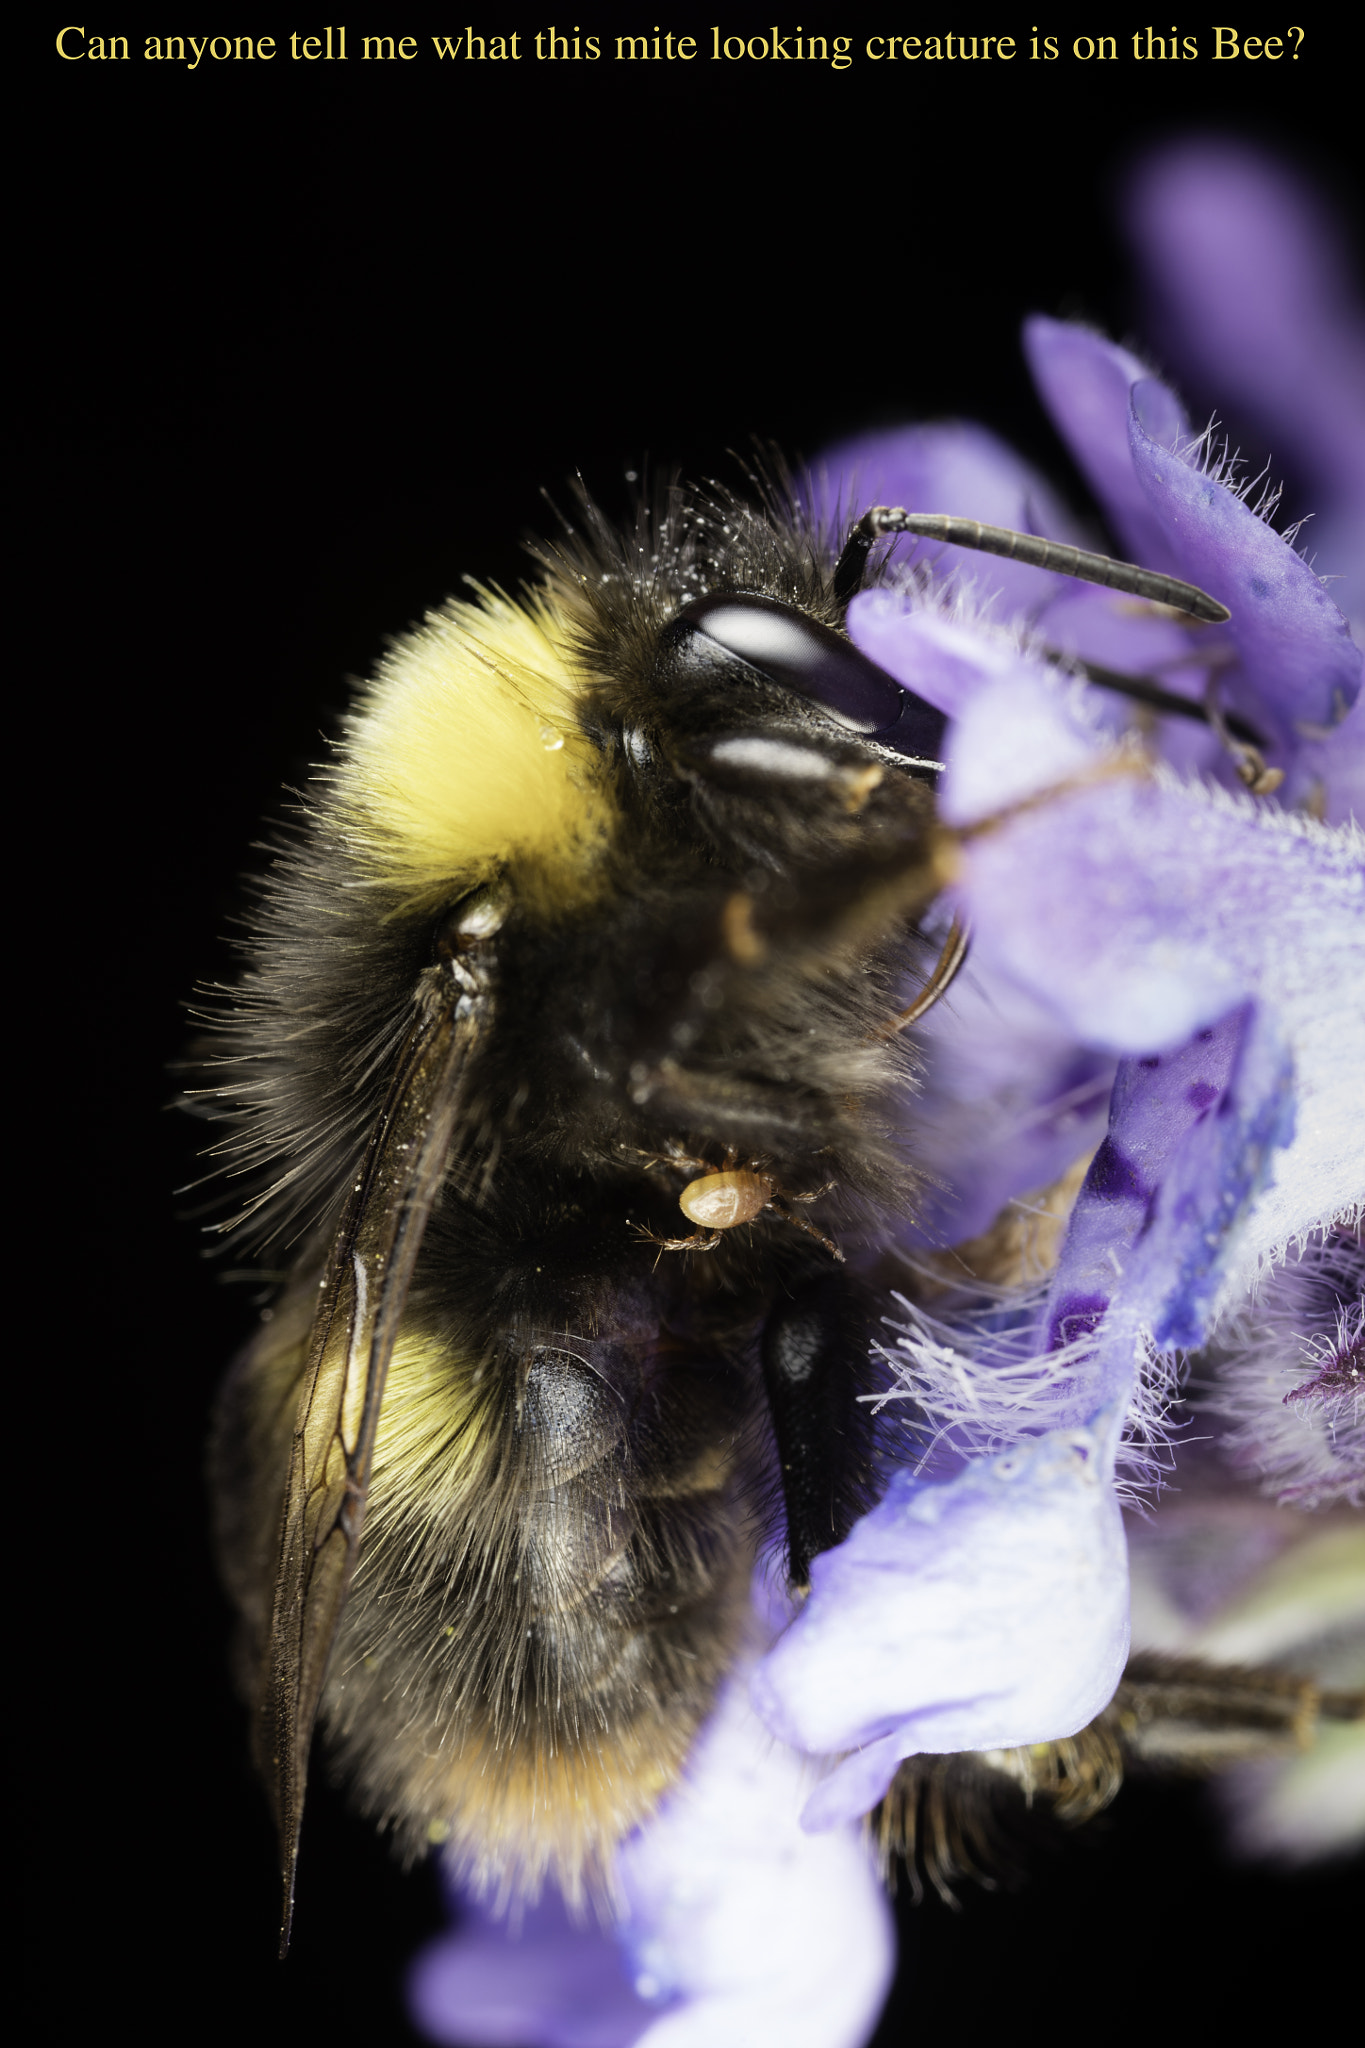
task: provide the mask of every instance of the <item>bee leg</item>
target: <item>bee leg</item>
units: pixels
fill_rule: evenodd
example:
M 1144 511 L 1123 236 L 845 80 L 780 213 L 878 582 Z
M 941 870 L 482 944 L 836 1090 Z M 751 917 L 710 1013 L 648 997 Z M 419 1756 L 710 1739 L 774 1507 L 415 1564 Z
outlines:
M 871 1390 L 868 1319 L 859 1291 L 844 1272 L 830 1270 L 823 1260 L 781 1295 L 768 1317 L 761 1338 L 762 1369 L 778 1454 L 787 1527 L 789 1580 L 794 1590 L 806 1588 L 811 1557 L 839 1543 L 871 1501 L 872 1457 L 875 1426 L 868 1406 L 857 1397 Z

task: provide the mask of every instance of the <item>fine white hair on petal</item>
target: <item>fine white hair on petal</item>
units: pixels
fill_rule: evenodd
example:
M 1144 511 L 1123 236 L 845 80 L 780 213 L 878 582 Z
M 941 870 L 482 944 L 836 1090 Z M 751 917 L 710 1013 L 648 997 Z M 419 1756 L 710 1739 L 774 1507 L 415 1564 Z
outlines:
M 989 583 L 962 566 L 939 574 L 931 560 L 891 561 L 881 582 L 862 594 L 860 601 L 879 600 L 882 608 L 899 613 L 909 610 L 931 614 L 945 623 L 973 631 L 1007 650 L 1023 652 L 1031 637 L 1025 615 L 1003 612 L 1001 594 L 989 587 Z
M 1274 835 L 1307 840 L 1339 869 L 1365 861 L 1365 827 L 1351 819 L 1339 824 L 1325 823 L 1304 811 L 1282 809 L 1239 788 L 1231 789 L 1209 782 L 1192 783 L 1159 761 L 1150 771 L 1157 784 L 1225 815 L 1232 815 Z
M 1221 1319 L 1212 1338 L 1217 1374 L 1201 1405 L 1235 1425 L 1221 1441 L 1231 1463 L 1260 1477 L 1265 1490 L 1285 1505 L 1313 1508 L 1339 1503 L 1365 1505 L 1365 1300 L 1361 1292 L 1365 1261 L 1358 1238 L 1336 1229 L 1316 1233 L 1293 1257 L 1269 1270 L 1239 1306 Z
M 1264 523 L 1271 526 L 1283 494 L 1283 485 L 1272 481 L 1269 461 L 1259 472 L 1247 473 L 1247 462 L 1240 452 L 1233 450 L 1226 436 L 1219 438 L 1219 421 L 1212 417 L 1203 431 L 1177 436 L 1171 452 L 1185 465 L 1224 487 Z M 1280 533 L 1279 537 L 1291 546 L 1302 522 Z M 1253 491 L 1259 491 L 1254 501 L 1250 498 Z
M 895 1375 L 895 1386 L 872 1398 L 878 1410 L 900 1400 L 914 1403 L 922 1447 L 912 1469 L 921 1474 L 952 1455 L 992 1455 L 1066 1423 L 1096 1350 L 1094 1331 L 1051 1351 L 1042 1348 L 1049 1282 L 1020 1291 L 979 1286 L 973 1294 L 952 1298 L 937 1316 L 897 1292 L 892 1296 L 905 1318 L 883 1317 L 894 1341 L 875 1347 Z M 1116 1460 L 1119 1498 L 1139 1510 L 1160 1488 L 1174 1461 L 1170 1410 L 1177 1397 L 1183 1364 L 1180 1354 L 1161 1352 L 1139 1335 L 1132 1394 L 1124 1418 Z
M 1241 1277 L 1248 1297 L 1254 1299 L 1259 1289 L 1286 1265 L 1298 1261 L 1311 1246 L 1333 1231 L 1359 1234 L 1365 1227 L 1365 1199 L 1347 1201 L 1337 1209 L 1290 1234 L 1286 1239 L 1259 1251 L 1256 1260 Z M 1242 1303 L 1226 1299 L 1219 1306 L 1220 1315 L 1236 1314 Z

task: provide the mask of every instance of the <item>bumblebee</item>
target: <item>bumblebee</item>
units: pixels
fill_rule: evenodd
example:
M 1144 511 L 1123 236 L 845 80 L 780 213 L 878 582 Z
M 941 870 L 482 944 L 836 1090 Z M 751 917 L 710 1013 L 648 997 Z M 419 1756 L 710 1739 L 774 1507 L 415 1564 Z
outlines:
M 281 1837 L 286 1941 L 314 1724 L 357 1801 L 410 1857 L 440 1841 L 479 1888 L 532 1893 L 548 1873 L 579 1897 L 673 1781 L 740 1640 L 756 1554 L 780 1544 L 792 1587 L 878 1495 L 868 1275 L 915 1207 L 913 1050 L 900 1029 L 943 989 L 966 944 L 955 930 L 918 998 L 905 1002 L 914 935 L 944 873 L 933 802 L 944 720 L 860 653 L 842 630 L 849 598 L 881 572 L 877 542 L 906 530 L 1013 553 L 1217 618 L 1223 608 L 1172 579 L 950 518 L 879 507 L 832 537 L 781 483 L 751 504 L 720 489 L 671 489 L 620 533 L 586 501 L 520 597 L 482 589 L 433 613 L 380 664 L 261 882 L 241 981 L 215 1011 L 211 1111 L 226 1122 L 217 1156 L 252 1191 L 233 1225 L 289 1275 L 223 1394 L 212 1452 L 220 1556 L 242 1620 L 241 1669 Z

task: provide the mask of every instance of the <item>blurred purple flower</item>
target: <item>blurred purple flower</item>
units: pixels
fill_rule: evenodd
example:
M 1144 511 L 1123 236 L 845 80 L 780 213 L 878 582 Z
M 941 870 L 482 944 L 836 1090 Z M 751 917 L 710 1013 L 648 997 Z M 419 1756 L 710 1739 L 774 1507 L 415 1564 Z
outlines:
M 1248 1493 L 1213 1444 L 1192 1444 L 1180 1459 L 1179 1491 L 1163 1501 L 1159 1513 L 1129 1526 L 1134 1647 L 1239 1666 L 1265 1664 L 1309 1674 L 1322 1687 L 1359 1690 L 1365 1682 L 1365 1529 L 1358 1516 L 1338 1508 L 1312 1514 Z M 1217 1788 L 1236 1845 L 1245 1853 L 1293 1865 L 1365 1848 L 1365 1721 L 1325 1726 L 1313 1746 L 1245 1762 L 1226 1773 Z M 1355 1290 L 1365 1257 L 1357 1243 Z
M 1053 1271 L 1029 1290 L 960 1290 L 941 1311 L 890 1300 L 888 1408 L 904 1392 L 930 1429 L 844 1544 L 814 1560 L 811 1596 L 794 1621 L 757 1597 L 766 1652 L 737 1669 L 676 1790 L 617 1857 L 614 1933 L 574 1928 L 556 1900 L 528 1908 L 519 1940 L 477 1906 L 419 1961 L 411 1990 L 418 2023 L 437 2042 L 614 2048 L 753 2043 L 855 2048 L 872 2029 L 891 1971 L 890 1923 L 858 1824 L 908 1753 L 1009 1747 L 1071 1735 L 1109 1701 L 1129 1642 L 1129 1569 L 1115 1474 L 1146 1477 L 1172 1455 L 1165 1420 L 1181 1352 L 1208 1345 L 1231 1460 L 1297 1503 L 1350 1499 L 1360 1459 L 1357 1267 L 1324 1247 L 1356 1244 L 1365 1183 L 1365 841 L 1346 820 L 1365 780 L 1360 648 L 1318 577 L 1259 513 L 1173 393 L 1135 357 L 1085 329 L 1035 318 L 1024 339 L 1041 395 L 1124 552 L 1212 591 L 1233 613 L 1227 627 L 1198 627 L 1127 596 L 952 548 L 901 549 L 884 583 L 852 604 L 848 631 L 865 654 L 950 717 L 940 806 L 958 866 L 941 913 L 964 912 L 974 935 L 967 975 L 921 1027 L 925 1083 L 911 1110 L 916 1153 L 940 1182 L 905 1241 L 908 1254 L 961 1243 L 1092 1155 Z M 1170 352 L 1280 433 L 1343 532 L 1365 503 L 1363 335 L 1314 202 L 1290 175 L 1244 150 L 1202 143 L 1154 157 L 1134 179 L 1130 212 Z M 817 473 L 817 511 L 892 502 L 1086 542 L 1044 482 L 982 427 L 943 425 L 869 436 L 830 451 Z M 1262 732 L 1279 793 L 1246 796 L 1224 740 L 1198 719 L 1151 715 L 1057 667 L 1057 654 L 1238 713 Z M 1345 1839 L 1320 1776 L 1244 1786 L 1240 1837 L 1253 1847 Z M 1152 1591 L 1166 1508 L 1137 1542 L 1139 1643 L 1202 1642 Z M 1239 1587 L 1275 1549 L 1266 1520 L 1286 1511 L 1241 1496 L 1220 1522 Z
M 1224 407 L 1294 473 L 1312 519 L 1303 536 L 1306 555 L 1365 644 L 1365 304 L 1343 228 L 1318 190 L 1283 161 L 1243 141 L 1205 136 L 1154 153 L 1137 164 L 1129 180 L 1123 212 L 1142 290 L 1146 331 L 1176 369 L 1200 394 Z M 1358 701 L 1332 753 L 1350 765 L 1356 816 L 1365 818 L 1365 704 Z M 1328 816 L 1346 815 L 1344 801 Z
M 1178 373 L 1264 438 L 1276 459 L 1293 466 L 1315 511 L 1308 550 L 1320 572 L 1333 576 L 1332 593 L 1349 618 L 1365 621 L 1365 310 L 1343 232 L 1320 193 L 1283 161 L 1240 141 L 1208 136 L 1156 152 L 1139 163 L 1129 179 L 1123 213 L 1138 270 L 1147 332 Z
M 1255 1299 L 1239 1303 L 1214 1331 L 1215 1375 L 1202 1392 L 1202 1407 L 1231 1425 L 1223 1445 L 1232 1468 L 1255 1475 L 1281 1504 L 1314 1508 L 1335 1503 L 1365 1506 L 1365 1241 L 1360 1230 L 1339 1229 L 1295 1248 L 1267 1276 Z
M 502 2048 L 632 2048 L 657 2014 L 631 1983 L 626 1959 L 612 1933 L 574 1923 L 556 1892 L 523 1909 L 514 1928 L 480 1901 L 453 1892 L 460 1925 L 424 1950 L 412 1971 L 407 1995 L 415 2023 L 434 2041 Z

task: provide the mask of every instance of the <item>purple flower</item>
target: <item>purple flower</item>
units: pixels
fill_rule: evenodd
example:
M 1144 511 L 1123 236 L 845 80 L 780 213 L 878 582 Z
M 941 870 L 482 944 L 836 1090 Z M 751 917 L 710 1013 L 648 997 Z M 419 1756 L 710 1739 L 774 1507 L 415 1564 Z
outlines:
M 1145 566 L 1172 572 L 1219 597 L 1233 612 L 1227 626 L 1186 630 L 1182 673 L 1217 687 L 1224 706 L 1242 712 L 1266 734 L 1266 756 L 1288 776 L 1284 802 L 1314 801 L 1314 787 L 1339 750 L 1324 757 L 1320 750 L 1354 705 L 1360 689 L 1361 655 L 1343 615 L 1309 567 L 1257 512 L 1273 510 L 1273 494 L 1254 510 L 1236 483 L 1236 468 L 1219 454 L 1211 435 L 1194 435 L 1174 394 L 1129 354 L 1082 329 L 1035 317 L 1026 325 L 1025 344 L 1036 381 L 1062 436 L 1100 499 L 1124 548 Z M 1074 652 L 1088 654 L 1083 626 L 1074 638 Z M 1315 806 L 1327 814 L 1325 792 Z
M 526 1910 L 520 1937 L 477 1907 L 419 1961 L 411 1995 L 420 2024 L 437 2041 L 589 2048 L 747 2042 L 856 2046 L 872 2029 L 892 1966 L 889 1920 L 859 1823 L 909 1754 L 1009 1748 L 1073 1735 L 1111 1699 L 1129 1645 L 1129 1560 L 1119 1496 L 1174 1457 L 1168 1416 L 1184 1353 L 1204 1354 L 1202 1398 L 1228 1456 L 1220 1502 L 1243 1473 L 1299 1507 L 1353 1498 L 1361 1483 L 1358 1232 L 1365 1186 L 1365 837 L 1346 821 L 1365 779 L 1360 652 L 1329 590 L 1238 484 L 1235 470 L 1140 359 L 1085 329 L 1037 318 L 1024 341 L 1041 395 L 1126 556 L 1201 586 L 1230 607 L 1226 626 L 1201 626 L 1127 596 L 979 554 L 900 541 L 885 579 L 850 605 L 849 634 L 869 658 L 948 717 L 940 807 L 948 881 L 929 938 L 960 913 L 973 933 L 966 974 L 922 1024 L 923 1090 L 906 1108 L 907 1140 L 936 1181 L 905 1240 L 904 1295 L 888 1277 L 883 1410 L 892 1471 L 882 1499 L 838 1548 L 814 1559 L 810 1597 L 793 1619 L 759 1574 L 753 1655 L 734 1673 L 677 1789 L 618 1853 L 612 1931 L 574 1926 L 554 1899 Z M 1293 251 L 1311 202 L 1262 161 L 1201 146 L 1152 160 L 1134 185 L 1133 216 L 1170 334 L 1210 381 L 1226 354 L 1235 398 L 1253 411 L 1277 374 L 1313 383 L 1314 341 L 1267 314 L 1259 349 L 1232 346 L 1256 265 L 1249 191 L 1271 191 L 1265 261 L 1302 279 L 1301 306 L 1332 308 L 1321 387 L 1273 415 L 1340 506 L 1361 502 L 1365 457 L 1334 463 L 1319 413 L 1349 379 L 1354 315 L 1332 288 L 1323 240 Z M 816 466 L 815 509 L 834 523 L 873 501 L 959 514 L 1089 546 L 1044 482 L 982 427 L 912 427 L 843 444 Z M 1280 1552 L 1264 1532 L 1284 1510 L 1241 1491 L 1224 1519 L 1244 1634 L 1201 1630 L 1156 1592 L 1165 1506 L 1136 1544 L 1135 1642 L 1231 1657 L 1281 1654 L 1293 1630 L 1254 1634 L 1255 1585 Z M 972 1284 L 916 1301 L 911 1261 L 975 1237 L 1012 1203 L 1041 1213 L 1066 1175 L 1077 1192 L 1059 1249 L 1011 1288 Z M 1245 1781 L 1237 1826 L 1249 1847 L 1337 1844 L 1352 1759 L 1327 1747 L 1327 1778 Z M 1217 296 L 1199 281 L 1199 239 L 1235 215 L 1243 230 Z M 1090 679 L 1097 670 L 1155 682 L 1195 715 L 1147 711 Z M 1244 789 L 1252 744 L 1279 787 L 1255 797 Z M 1191 220 L 1168 233 L 1181 178 L 1191 195 Z
M 978 970 L 988 987 L 1019 987 L 1053 1012 L 1079 1043 L 1119 1057 L 1106 1135 L 1086 1175 L 1048 1291 L 1032 1302 L 1032 1398 L 1019 1430 L 1049 1480 L 1018 1486 L 1007 1456 L 926 1489 L 905 1474 L 841 1547 L 815 1562 L 810 1601 L 758 1674 L 754 1699 L 776 1733 L 820 1754 L 855 1750 L 807 1811 L 812 1825 L 876 1801 L 902 1757 L 915 1751 L 1005 1747 L 1076 1732 L 1112 1694 L 1125 1646 L 1126 1574 L 1112 1489 L 1119 1416 L 1134 1409 L 1148 1357 L 1203 1343 L 1222 1303 L 1242 1297 L 1263 1263 L 1358 1204 L 1365 1176 L 1365 841 L 1134 767 L 1086 726 L 1081 708 L 1039 663 L 986 642 L 973 678 L 965 628 L 876 595 L 856 602 L 854 633 L 933 701 L 955 706 L 940 811 L 962 831 L 955 899 L 976 932 Z
M 907 1470 L 896 1473 L 882 1501 L 837 1549 L 813 1560 L 810 1602 L 755 1675 L 752 1698 L 769 1725 L 795 1747 L 818 1753 L 851 1752 L 813 1795 L 803 1818 L 813 1830 L 858 1819 L 881 1800 L 901 1760 L 910 1754 L 1022 1746 L 1082 1727 L 1107 1704 L 1123 1672 L 1128 1646 L 1127 1576 L 1121 1515 L 1111 1479 L 1120 1410 L 1098 1415 L 1095 1428 L 1056 1429 L 990 1459 L 976 1460 L 948 1484 L 924 1485 Z
M 487 2048 L 515 2048 L 531 2041 L 547 2048 L 631 2048 L 657 2014 L 631 1983 L 625 1957 L 611 1932 L 574 1924 L 557 1893 L 523 1909 L 514 1928 L 479 1902 L 454 1893 L 460 1921 L 456 1931 L 432 1943 L 418 1958 L 408 1986 L 413 2020 L 436 2042 L 487 2044 Z
M 962 560 L 964 550 L 938 550 L 932 559 L 936 592 L 970 577 L 975 595 L 992 598 L 994 617 L 1008 611 L 1050 649 L 1128 676 L 1146 678 L 1194 704 L 1215 686 L 1223 710 L 1242 714 L 1262 735 L 1266 760 L 1286 778 L 1283 801 L 1309 804 L 1322 816 L 1347 815 L 1359 767 L 1351 737 L 1339 748 L 1332 738 L 1359 696 L 1362 658 L 1345 619 L 1309 566 L 1258 512 L 1273 509 L 1273 495 L 1254 510 L 1210 436 L 1194 434 L 1176 396 L 1132 355 L 1087 330 L 1038 317 L 1025 324 L 1025 347 L 1042 397 L 1130 559 L 1196 584 L 1230 606 L 1227 626 L 1181 625 L 1126 596 L 1006 562 Z M 1071 524 L 1053 512 L 1046 489 L 1002 450 L 988 489 L 985 458 L 990 445 L 977 429 L 936 428 L 888 436 L 882 458 L 867 440 L 833 450 L 822 465 L 820 503 L 850 502 L 854 489 L 917 509 L 948 510 L 924 500 L 952 486 L 970 493 L 951 508 L 985 520 L 1072 541 Z M 921 651 L 913 638 L 898 657 L 893 595 L 882 589 L 855 602 L 849 630 L 866 651 L 909 685 Z M 1172 766 L 1233 778 L 1232 763 L 1207 730 L 1192 740 L 1184 722 L 1166 718 L 1158 739 Z M 959 693 L 945 646 L 931 681 L 910 685 L 945 710 L 955 711 Z M 901 610 L 923 606 L 923 585 L 906 583 Z M 954 460 L 959 435 L 972 454 L 970 463 Z
M 1307 565 L 1247 501 L 1234 469 L 1140 360 L 1086 330 L 1035 318 L 1024 340 L 1044 400 L 1128 558 L 1202 586 L 1230 606 L 1226 627 L 1189 626 L 1116 594 L 923 548 L 850 608 L 849 632 L 866 654 L 951 718 L 940 810 L 960 834 L 950 901 L 975 933 L 968 992 L 930 1018 L 925 1113 L 931 1162 L 949 1181 L 911 1241 L 949 1243 L 982 1229 L 1005 1201 L 1045 1187 L 1093 1142 L 1100 1095 L 1109 1113 L 1049 1286 L 1019 1300 L 1004 1336 L 999 1301 L 937 1328 L 909 1303 L 896 1348 L 904 1389 L 940 1428 L 926 1460 L 941 1484 L 898 1473 L 880 1507 L 814 1566 L 811 1600 L 756 1675 L 754 1698 L 776 1733 L 840 1762 L 807 1807 L 808 1826 L 846 1819 L 882 1795 L 900 1758 L 915 1751 L 1004 1746 L 1073 1733 L 1111 1693 L 1126 1640 L 1126 1571 L 1110 1480 L 1118 1457 L 1151 1473 L 1179 1348 L 1198 1348 L 1218 1325 L 1233 1345 L 1261 1274 L 1359 1209 L 1365 1177 L 1365 840 L 1314 828 L 1301 814 L 1345 815 L 1363 767 L 1350 709 L 1360 691 L 1361 655 L 1339 610 Z M 1209 732 L 1165 718 L 1140 759 L 1113 747 L 1123 704 L 1061 683 L 1047 652 L 1162 685 L 1254 724 L 1281 785 L 1277 802 L 1231 799 L 1236 760 Z M 827 456 L 819 484 L 825 506 L 862 495 L 942 511 L 943 478 L 972 479 L 947 427 L 849 444 Z M 1318 1340 L 1317 1373 L 1289 1391 L 1315 1486 L 1342 1490 L 1359 1457 L 1348 1309 L 1335 1336 Z M 1018 462 L 1002 457 L 989 484 L 950 509 L 1066 540 L 1074 537 Z M 977 461 L 985 444 L 959 429 Z

